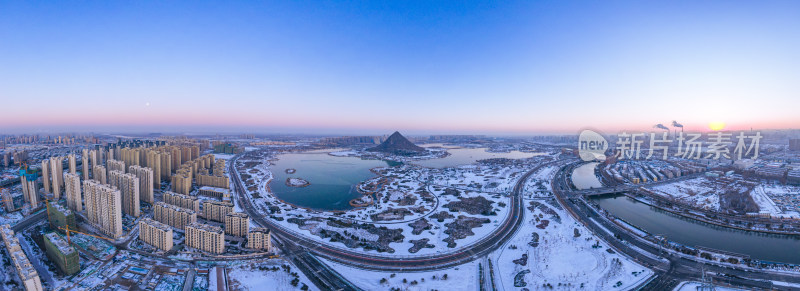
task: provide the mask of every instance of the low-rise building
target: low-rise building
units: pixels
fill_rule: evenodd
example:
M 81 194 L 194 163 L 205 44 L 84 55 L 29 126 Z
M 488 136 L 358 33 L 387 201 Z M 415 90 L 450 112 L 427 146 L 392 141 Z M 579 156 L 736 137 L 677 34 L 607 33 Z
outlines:
M 229 200 L 230 198 L 230 193 L 229 189 L 225 188 L 221 188 L 206 186 L 202 186 L 204 187 L 200 187 L 198 191 L 198 195 L 201 195 L 215 198 L 221 200 Z

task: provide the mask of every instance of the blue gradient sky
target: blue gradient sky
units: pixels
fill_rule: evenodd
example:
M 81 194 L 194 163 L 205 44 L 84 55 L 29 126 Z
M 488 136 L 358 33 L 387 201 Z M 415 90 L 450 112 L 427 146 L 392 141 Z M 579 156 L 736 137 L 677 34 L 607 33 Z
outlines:
M 27 130 L 216 131 L 240 131 L 368 134 L 399 130 L 410 133 L 486 133 L 509 134 L 574 133 L 587 126 L 603 130 L 644 129 L 676 119 L 691 128 L 704 129 L 712 121 L 726 122 L 730 128 L 797 128 L 800 123 L 800 1 L 671 1 L 659 4 L 648 1 L 537 1 L 486 3 L 453 1 L 273 2 L 175 2 L 161 3 L 96 1 L 82 2 L 40 2 L 0 1 L 0 97 L 5 108 L 0 116 L 0 130 L 10 132 Z

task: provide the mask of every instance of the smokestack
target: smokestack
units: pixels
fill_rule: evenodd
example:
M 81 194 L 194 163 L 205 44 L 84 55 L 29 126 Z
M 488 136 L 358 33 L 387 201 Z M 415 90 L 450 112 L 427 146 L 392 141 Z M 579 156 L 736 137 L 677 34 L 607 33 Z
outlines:
M 683 132 L 683 128 L 684 126 L 676 121 L 674 119 L 672 122 L 672 126 L 677 128 L 681 128 L 682 133 Z

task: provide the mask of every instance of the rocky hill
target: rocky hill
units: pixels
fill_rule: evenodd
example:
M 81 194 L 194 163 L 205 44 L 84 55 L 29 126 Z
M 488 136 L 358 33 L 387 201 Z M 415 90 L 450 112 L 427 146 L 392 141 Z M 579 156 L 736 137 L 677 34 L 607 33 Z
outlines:
M 380 152 L 393 154 L 398 155 L 418 155 L 423 154 L 427 151 L 425 149 L 414 144 L 407 139 L 398 132 L 396 131 L 390 136 L 384 142 L 377 146 L 372 148 L 367 149 L 367 151 Z

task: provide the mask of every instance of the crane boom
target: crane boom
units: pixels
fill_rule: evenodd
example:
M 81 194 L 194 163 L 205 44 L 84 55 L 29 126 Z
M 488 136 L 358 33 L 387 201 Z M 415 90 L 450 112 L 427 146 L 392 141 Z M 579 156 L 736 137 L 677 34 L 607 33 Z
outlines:
M 86 233 L 77 231 L 75 230 L 69 229 L 69 225 L 66 225 L 66 227 L 59 227 L 59 229 L 64 230 L 67 235 L 68 244 L 69 243 L 71 244 L 70 232 L 77 233 L 105 240 L 112 242 L 113 242 L 113 240 L 109 238 L 99 236 Z

